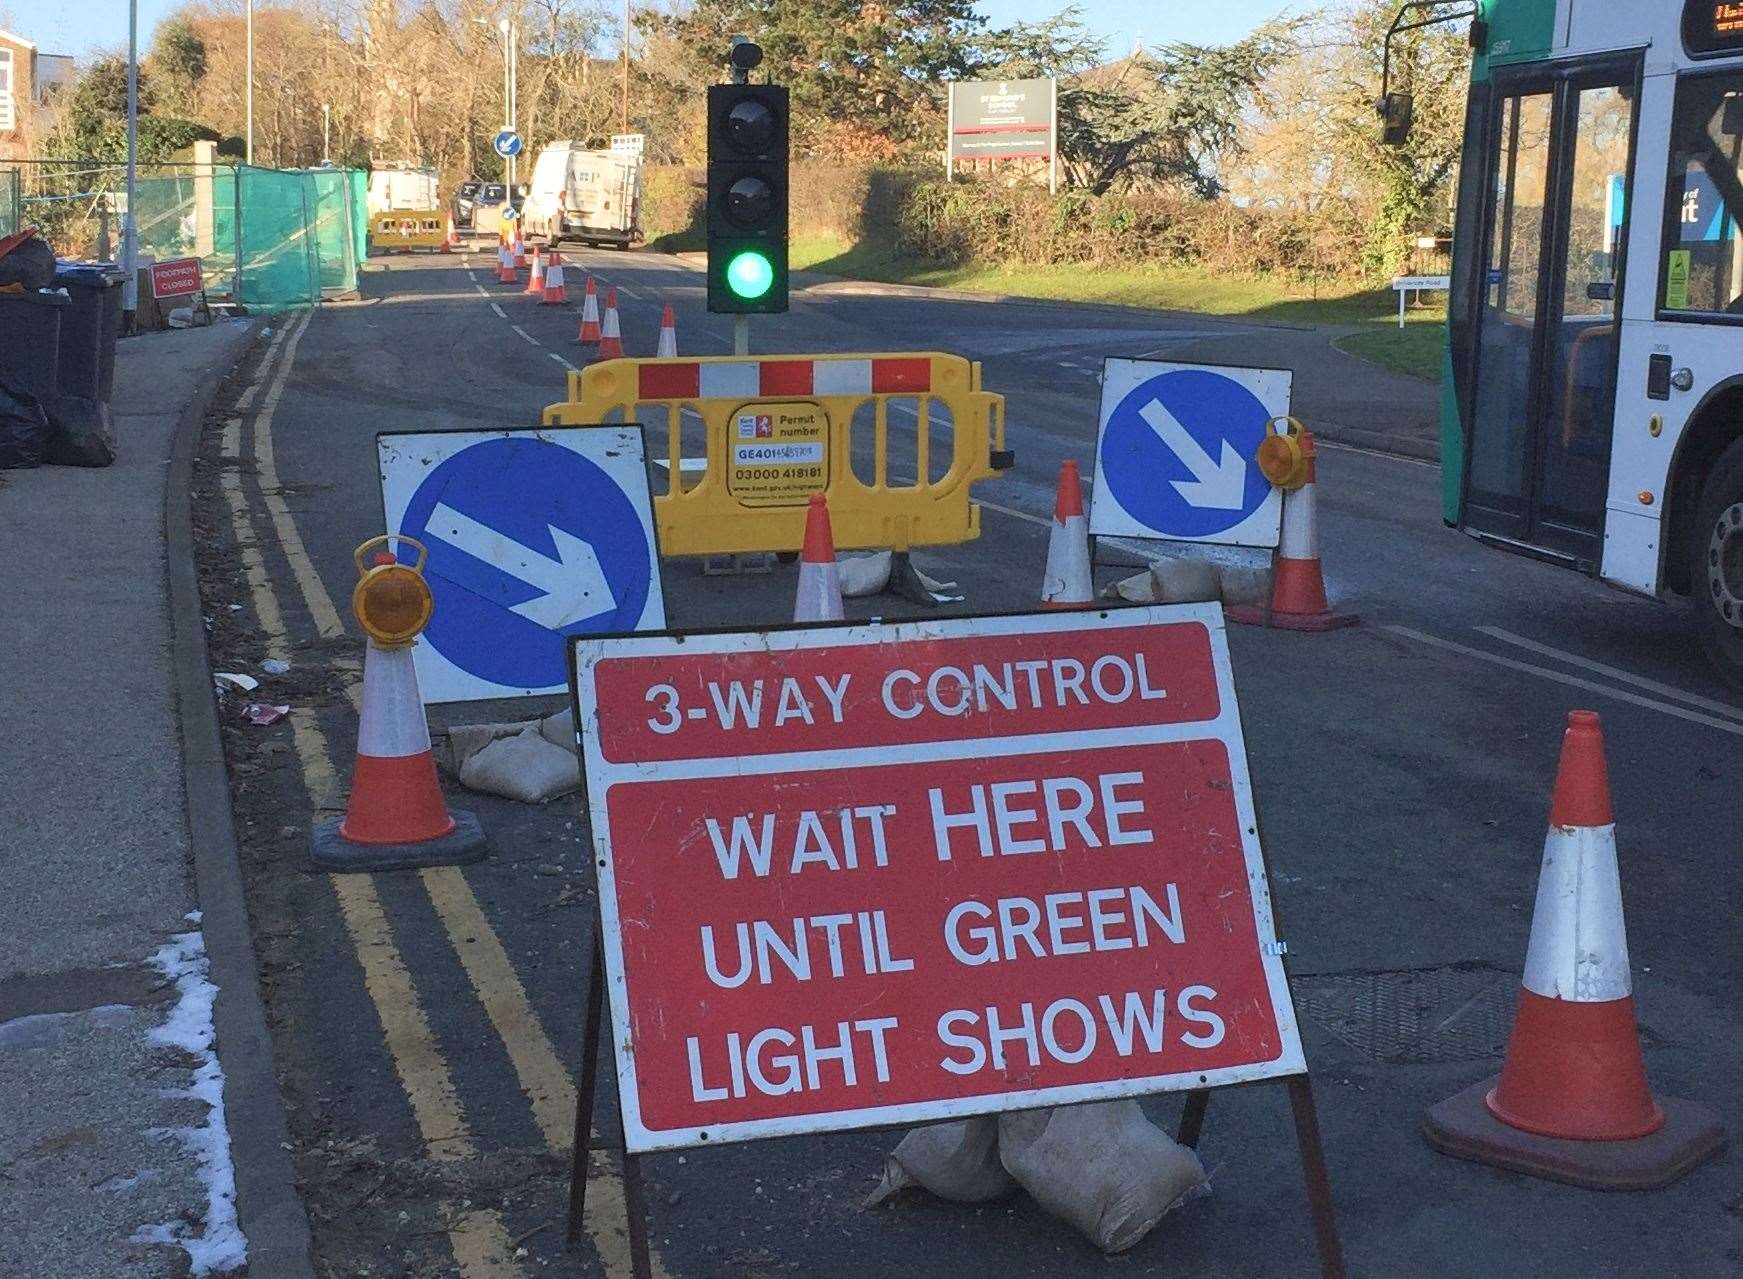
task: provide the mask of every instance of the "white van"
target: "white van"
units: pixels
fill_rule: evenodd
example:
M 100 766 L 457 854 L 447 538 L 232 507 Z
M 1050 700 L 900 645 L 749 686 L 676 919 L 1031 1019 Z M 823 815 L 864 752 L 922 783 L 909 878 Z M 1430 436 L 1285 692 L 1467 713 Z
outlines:
M 374 169 L 370 175 L 366 207 L 371 216 L 392 211 L 434 211 L 439 209 L 437 172 L 433 169 L 402 164 Z
M 553 244 L 566 241 L 595 245 L 614 244 L 626 247 L 642 238 L 640 223 L 641 171 L 639 156 L 584 149 L 572 141 L 557 141 L 542 148 L 536 158 L 521 215 L 523 235 Z

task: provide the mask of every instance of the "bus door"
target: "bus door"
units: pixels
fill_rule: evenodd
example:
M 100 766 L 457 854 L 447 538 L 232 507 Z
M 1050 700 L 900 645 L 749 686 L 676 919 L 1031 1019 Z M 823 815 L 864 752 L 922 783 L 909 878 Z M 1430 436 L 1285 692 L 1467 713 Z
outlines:
M 1464 528 L 1554 558 L 1590 566 L 1597 562 L 1607 484 L 1616 379 L 1621 269 L 1629 221 L 1629 183 L 1638 68 L 1629 62 L 1542 69 L 1496 81 L 1488 118 L 1486 206 L 1481 239 L 1481 276 L 1465 294 L 1476 314 L 1463 316 L 1475 338 Z

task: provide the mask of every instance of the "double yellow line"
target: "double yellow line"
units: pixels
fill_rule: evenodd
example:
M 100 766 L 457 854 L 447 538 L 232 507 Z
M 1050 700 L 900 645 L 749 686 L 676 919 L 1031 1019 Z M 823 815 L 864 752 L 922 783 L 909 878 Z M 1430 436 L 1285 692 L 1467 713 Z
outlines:
M 474 1156 L 478 1148 L 455 1089 L 451 1068 L 429 1024 L 370 874 L 338 874 L 329 878 L 392 1060 L 430 1159 L 451 1160 Z M 445 866 L 418 873 L 476 997 L 502 1042 L 548 1148 L 556 1152 L 570 1149 L 575 1089 L 499 939 L 460 869 Z M 243 419 L 253 409 L 249 443 L 272 532 L 320 638 L 342 636 L 344 626 L 282 498 L 272 439 L 273 420 L 300 341 L 314 313 L 305 311 L 275 334 L 254 380 L 243 390 L 222 434 L 222 454 L 227 463 L 240 463 Z M 228 465 L 219 477 L 257 619 L 267 638 L 267 655 L 288 660 L 291 650 L 281 602 L 268 574 L 236 465 Z M 609 1276 L 631 1273 L 621 1180 L 610 1158 L 595 1146 L 590 1163 L 587 1231 Z M 518 1273 L 502 1216 L 494 1209 L 474 1208 L 457 1217 L 447 1234 L 464 1279 L 493 1279 Z M 342 808 L 343 790 L 327 738 L 311 708 L 296 708 L 288 718 L 314 816 Z M 355 671 L 346 674 L 345 693 L 356 711 L 361 688 Z M 666 1275 L 656 1255 L 653 1274 Z

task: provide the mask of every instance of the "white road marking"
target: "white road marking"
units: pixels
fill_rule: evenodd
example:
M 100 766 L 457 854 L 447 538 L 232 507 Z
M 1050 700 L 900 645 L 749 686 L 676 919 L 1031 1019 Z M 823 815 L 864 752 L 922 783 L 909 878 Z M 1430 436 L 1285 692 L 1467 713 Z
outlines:
M 487 298 L 490 296 L 486 289 L 474 281 L 474 287 L 479 295 Z
M 1385 460 L 1399 462 L 1437 470 L 1441 467 L 1438 462 L 1415 458 L 1333 441 L 1316 434 L 1314 438 L 1316 447 L 1366 455 Z
M 552 351 L 547 353 L 549 357 L 571 371 L 579 371 L 579 367 L 569 361 L 558 352 Z
M 1519 661 L 1473 647 L 1426 634 L 1404 626 L 1383 625 L 1381 629 L 1424 644 L 1515 670 L 1536 675 L 1558 683 L 1608 697 L 1737 736 L 1743 737 L 1743 724 L 1722 719 L 1537 665 Z
M 536 346 L 543 345 L 538 340 L 528 333 L 525 329 L 518 325 L 512 325 L 513 330 L 529 343 Z
M 506 313 L 499 304 L 492 302 L 491 309 L 496 313 L 499 318 L 507 319 Z
M 1743 709 L 1679 689 L 1515 634 L 1499 627 L 1479 626 L 1477 630 L 1496 639 L 1559 661 L 1586 669 L 1615 680 L 1734 719 L 1743 720 Z
M 641 301 L 641 297 L 627 286 L 620 284 L 615 286 L 619 292 L 624 294 L 634 300 Z

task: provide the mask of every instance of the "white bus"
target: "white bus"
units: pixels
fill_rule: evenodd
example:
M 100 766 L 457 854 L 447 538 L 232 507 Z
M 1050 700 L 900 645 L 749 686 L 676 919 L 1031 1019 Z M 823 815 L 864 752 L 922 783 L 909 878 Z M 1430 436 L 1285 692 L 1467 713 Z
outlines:
M 1743 688 L 1743 182 L 1743 0 L 1480 0 L 1455 233 L 1443 402 L 1444 514 L 1448 523 L 1493 545 L 1576 568 L 1632 592 L 1690 597 L 1703 644 L 1724 678 Z

